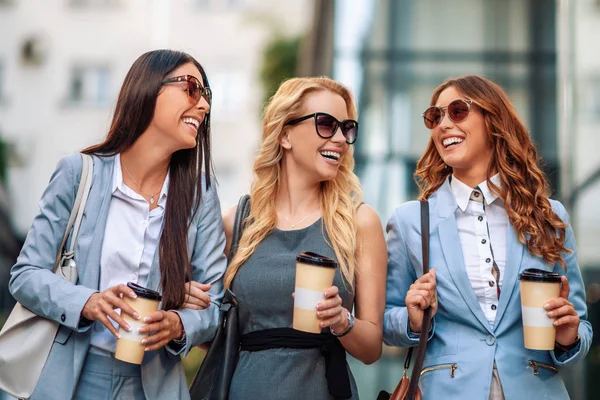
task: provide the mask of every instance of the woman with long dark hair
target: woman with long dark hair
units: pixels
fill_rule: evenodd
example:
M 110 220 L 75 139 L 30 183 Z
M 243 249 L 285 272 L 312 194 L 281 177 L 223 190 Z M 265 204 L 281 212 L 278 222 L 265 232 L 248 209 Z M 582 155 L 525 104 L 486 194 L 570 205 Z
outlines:
M 420 383 L 424 399 L 500 399 L 569 398 L 559 372 L 561 367 L 577 363 L 588 353 L 593 332 L 587 318 L 584 288 L 577 260 L 574 234 L 566 210 L 560 202 L 550 199 L 547 181 L 538 165 L 538 156 L 529 134 L 503 90 L 496 84 L 482 77 L 470 75 L 444 81 L 434 92 L 429 106 L 423 114 L 426 127 L 431 130 L 431 138 L 414 174 L 420 189 L 420 199 L 428 199 L 430 206 L 430 272 L 420 277 L 418 271 L 422 271 L 419 202 L 409 202 L 396 209 L 388 223 L 388 272 L 384 340 L 391 345 L 409 347 L 417 345 L 421 333 L 429 336 Z M 551 351 L 525 349 L 519 278 L 521 271 L 531 268 L 556 273 L 561 286 L 559 295 L 545 304 L 537 318 L 540 323 L 556 327 L 556 341 Z M 424 309 L 432 307 L 433 327 L 429 332 L 420 332 Z
M 224 234 L 219 203 L 211 176 L 210 137 L 210 112 L 211 93 L 207 77 L 201 65 L 189 55 L 178 51 L 159 50 L 146 53 L 135 61 L 123 83 L 108 136 L 102 143 L 85 149 L 83 153 L 93 156 L 94 171 L 92 184 L 75 250 L 79 279 L 76 285 L 50 273 L 71 211 L 78 185 L 82 162 L 79 154 L 68 156 L 60 161 L 40 202 L 40 212 L 34 221 L 18 260 L 11 272 L 10 290 L 17 300 L 37 314 L 57 322 L 61 325 L 32 399 L 52 399 L 77 398 L 94 399 L 117 398 L 140 399 L 190 398 L 179 354 L 186 354 L 193 346 L 211 340 L 218 321 L 218 301 L 222 295 L 222 276 L 226 267 Z M 162 293 L 162 307 L 146 318 L 141 333 L 151 333 L 144 342 L 146 353 L 141 366 L 125 363 L 114 358 L 118 328 L 130 329 L 116 309 L 136 320 L 140 316 L 122 300 L 124 296 L 136 296 L 125 284 L 129 281 Z M 186 298 L 186 282 L 193 282 L 194 299 Z

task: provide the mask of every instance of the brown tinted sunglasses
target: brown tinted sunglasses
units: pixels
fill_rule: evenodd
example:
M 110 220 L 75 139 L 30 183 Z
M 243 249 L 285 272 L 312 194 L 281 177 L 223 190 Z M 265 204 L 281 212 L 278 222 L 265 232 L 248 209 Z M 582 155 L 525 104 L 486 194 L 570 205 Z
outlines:
M 210 88 L 203 86 L 197 78 L 191 75 L 183 75 L 164 80 L 161 84 L 178 83 L 182 82 L 187 84 L 186 91 L 190 100 L 193 104 L 197 104 L 202 96 L 210 106 L 212 102 L 212 92 Z

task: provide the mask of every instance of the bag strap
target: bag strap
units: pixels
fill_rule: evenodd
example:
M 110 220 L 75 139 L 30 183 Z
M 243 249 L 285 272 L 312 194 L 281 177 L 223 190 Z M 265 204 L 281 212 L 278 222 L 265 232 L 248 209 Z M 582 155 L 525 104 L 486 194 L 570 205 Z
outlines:
M 413 400 L 416 394 L 417 389 L 427 344 L 429 330 L 431 325 L 431 307 L 428 307 L 424 312 L 416 358 L 414 364 L 409 386 L 405 399 L 408 400 Z M 420 200 L 421 212 L 421 233 L 423 268 L 423 274 L 428 273 L 429 269 L 429 205 L 427 200 Z M 410 348 L 407 356 L 409 364 L 413 348 Z
M 248 218 L 250 211 L 250 196 L 246 194 L 240 197 L 236 211 L 233 230 L 232 235 L 232 240 L 228 257 L 229 261 L 230 262 L 236 254 L 243 231 L 245 227 L 247 218 Z
M 58 251 L 55 263 L 54 270 L 55 274 L 63 257 L 70 258 L 74 257 L 74 249 L 83 214 L 91 186 L 93 171 L 93 161 L 91 156 L 86 154 L 81 154 L 82 160 L 82 170 L 78 189 L 74 203 L 61 244 Z M 65 245 L 72 227 L 73 229 L 73 234 L 70 246 L 69 251 L 65 251 Z

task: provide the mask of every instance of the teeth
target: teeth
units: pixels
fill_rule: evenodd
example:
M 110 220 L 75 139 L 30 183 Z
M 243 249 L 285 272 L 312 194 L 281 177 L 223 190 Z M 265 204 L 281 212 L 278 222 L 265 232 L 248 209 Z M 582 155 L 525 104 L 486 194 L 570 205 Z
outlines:
M 186 123 L 194 125 L 196 129 L 199 129 L 200 123 L 199 121 L 193 118 L 183 118 L 183 122 Z
M 443 142 L 442 142 L 445 147 L 447 147 L 452 144 L 458 143 L 462 143 L 464 140 L 464 139 L 456 137 L 451 137 L 443 140 Z
M 322 151 L 321 153 L 322 155 L 331 158 L 333 158 L 338 161 L 341 156 L 341 154 L 336 152 L 328 151 Z

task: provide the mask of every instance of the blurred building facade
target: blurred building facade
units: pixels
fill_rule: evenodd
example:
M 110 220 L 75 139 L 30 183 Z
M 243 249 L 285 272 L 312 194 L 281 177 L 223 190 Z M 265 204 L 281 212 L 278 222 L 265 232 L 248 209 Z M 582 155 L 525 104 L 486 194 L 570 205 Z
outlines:
M 353 88 L 358 100 L 361 126 L 361 138 L 356 145 L 357 167 L 367 202 L 375 207 L 384 221 L 398 204 L 415 198 L 417 191 L 412 174 L 429 138 L 429 131 L 424 127 L 420 112 L 428 107 L 432 91 L 447 78 L 471 73 L 486 76 L 504 87 L 530 132 L 544 161 L 544 168 L 553 189 L 553 197 L 562 200 L 570 208 L 578 242 L 578 254 L 588 292 L 590 319 L 595 327 L 600 327 L 598 307 L 600 272 L 600 257 L 596 243 L 600 237 L 600 212 L 598 200 L 600 193 L 600 160 L 595 154 L 600 137 L 595 129 L 600 119 L 598 108 L 600 101 L 600 56 L 590 49 L 590 39 L 600 34 L 600 0 L 335 0 L 331 19 L 325 22 L 333 25 L 333 35 L 332 68 L 328 73 Z M 393 389 L 402 374 L 402 357 L 389 351 L 373 366 L 366 367 L 356 361 L 352 366 L 358 379 L 362 397 L 373 397 L 379 388 Z M 596 341 L 586 361 L 573 369 L 562 371 L 573 399 L 597 399 L 600 389 L 592 377 L 598 374 L 600 363 L 600 347 Z
M 213 154 L 222 207 L 234 204 L 239 196 L 249 190 L 252 163 L 260 138 L 261 127 L 262 89 L 259 78 L 263 49 L 276 30 L 292 35 L 302 33 L 309 27 L 312 16 L 312 0 L 294 0 L 282 2 L 275 0 L 94 0 L 0 0 L 0 136 L 12 146 L 7 189 L 12 207 L 12 220 L 18 232 L 25 234 L 38 209 L 37 204 L 55 166 L 61 157 L 102 140 L 106 134 L 120 85 L 133 61 L 144 52 L 159 48 L 171 48 L 185 51 L 193 56 L 205 67 L 214 95 L 212 118 Z

